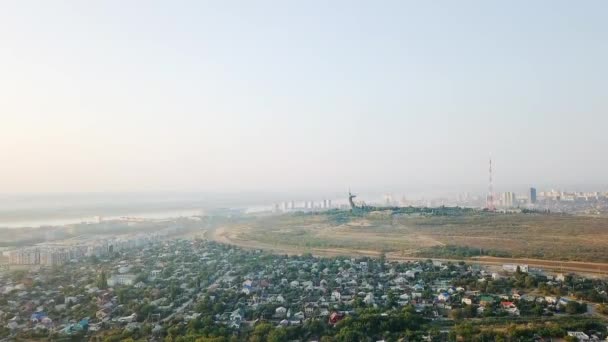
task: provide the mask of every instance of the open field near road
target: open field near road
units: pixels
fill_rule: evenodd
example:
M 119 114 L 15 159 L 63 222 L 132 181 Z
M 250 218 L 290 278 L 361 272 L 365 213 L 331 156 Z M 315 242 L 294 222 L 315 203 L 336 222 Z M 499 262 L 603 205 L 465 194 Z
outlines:
M 424 217 L 420 216 L 394 216 L 383 213 L 372 213 L 339 220 L 329 214 L 291 214 L 261 217 L 252 217 L 224 223 L 210 235 L 214 240 L 250 248 L 264 249 L 283 254 L 293 254 L 310 253 L 321 256 L 348 255 L 375 256 L 385 252 L 388 258 L 401 260 L 429 258 L 473 261 L 482 264 L 493 265 L 512 262 L 518 262 L 554 270 L 596 273 L 608 273 L 608 218 L 526 214 L 485 214 L 449 217 L 439 216 Z M 474 254 L 451 254 L 454 247 Z

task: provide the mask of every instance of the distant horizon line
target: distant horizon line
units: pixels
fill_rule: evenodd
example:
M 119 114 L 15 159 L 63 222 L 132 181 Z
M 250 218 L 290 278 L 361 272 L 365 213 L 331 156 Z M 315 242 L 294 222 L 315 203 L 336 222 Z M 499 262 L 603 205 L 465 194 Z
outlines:
M 56 196 L 117 195 L 161 195 L 165 194 L 172 195 L 214 195 L 218 196 L 227 195 L 274 195 L 304 193 L 348 193 L 350 189 L 354 193 L 416 192 L 427 192 L 431 193 L 444 192 L 470 192 L 474 191 L 485 192 L 487 184 L 428 184 L 423 185 L 394 185 L 372 186 L 354 186 L 346 187 L 342 190 L 335 188 L 314 188 L 302 189 L 292 188 L 279 190 L 247 189 L 239 190 L 235 189 L 213 190 L 107 190 L 87 191 L 46 191 L 0 192 L 0 197 L 8 197 L 47 196 L 52 197 Z M 513 191 L 513 187 L 521 189 L 534 187 L 538 190 L 588 191 L 592 188 L 596 191 L 608 191 L 608 183 L 582 183 L 578 182 L 566 183 L 541 182 L 543 183 L 494 184 L 495 190 L 506 191 Z

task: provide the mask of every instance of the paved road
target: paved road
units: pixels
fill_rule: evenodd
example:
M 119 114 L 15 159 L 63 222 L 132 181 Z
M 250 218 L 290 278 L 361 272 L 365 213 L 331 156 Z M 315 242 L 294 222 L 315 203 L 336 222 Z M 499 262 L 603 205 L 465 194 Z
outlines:
M 175 315 L 180 313 L 184 311 L 188 306 L 192 304 L 193 300 L 194 299 L 190 299 L 177 309 L 171 314 L 162 320 L 163 323 L 167 322 L 172 319 Z

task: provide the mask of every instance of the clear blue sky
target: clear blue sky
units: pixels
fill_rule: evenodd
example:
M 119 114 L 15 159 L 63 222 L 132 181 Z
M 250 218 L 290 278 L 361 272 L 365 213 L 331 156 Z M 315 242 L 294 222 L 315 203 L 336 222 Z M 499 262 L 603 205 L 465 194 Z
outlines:
M 606 183 L 608 135 L 608 1 L 75 1 L 12 1 L 0 4 L 0 192 L 157 191 L 168 190 L 211 191 L 329 189 L 450 185 L 485 185 L 489 153 L 496 159 L 496 187 L 520 184 Z

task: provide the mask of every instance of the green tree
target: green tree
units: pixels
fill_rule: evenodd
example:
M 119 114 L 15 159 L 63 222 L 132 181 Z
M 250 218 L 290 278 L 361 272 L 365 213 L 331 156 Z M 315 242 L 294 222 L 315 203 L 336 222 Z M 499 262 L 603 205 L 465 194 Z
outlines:
M 283 328 L 278 328 L 273 330 L 268 334 L 268 338 L 267 341 L 270 342 L 282 342 L 288 340 L 288 336 L 287 331 Z
M 267 323 L 260 323 L 255 327 L 250 338 L 250 342 L 266 341 L 269 334 L 272 330 L 273 328 L 271 324 Z
M 586 308 L 586 304 L 579 304 L 578 302 L 574 301 L 570 301 L 566 304 L 565 308 L 565 312 L 569 314 L 575 314 L 582 313 L 586 312 L 587 306 Z
M 449 314 L 450 318 L 453 320 L 458 321 L 462 319 L 463 317 L 463 313 L 461 309 L 452 309 Z
M 468 341 L 472 340 L 473 336 L 479 333 L 479 329 L 475 327 L 470 323 L 467 322 L 456 326 L 454 328 L 455 333 L 466 341 Z
M 96 284 L 99 289 L 106 289 L 108 286 L 107 282 L 107 278 L 106 274 L 104 270 L 102 270 L 99 276 Z

